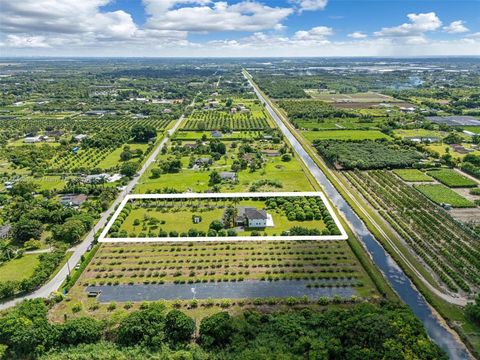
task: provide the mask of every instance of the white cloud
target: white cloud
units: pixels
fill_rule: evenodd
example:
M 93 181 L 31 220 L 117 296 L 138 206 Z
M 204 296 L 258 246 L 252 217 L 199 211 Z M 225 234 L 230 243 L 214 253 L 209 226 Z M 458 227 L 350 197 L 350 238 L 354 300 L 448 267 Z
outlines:
M 404 37 L 421 36 L 427 32 L 436 30 L 441 27 L 442 23 L 434 12 L 429 12 L 431 13 L 409 14 L 407 16 L 411 22 L 400 25 L 395 27 L 389 27 L 383 28 L 379 31 L 374 33 L 376 36 L 383 37 Z
M 12 34 L 7 36 L 6 41 L 6 45 L 10 47 L 17 48 L 49 48 L 50 46 L 46 41 L 45 37 L 41 36 L 26 36 L 14 35 Z
M 334 33 L 332 28 L 323 26 L 319 26 L 311 29 L 307 31 L 297 31 L 294 35 L 293 39 L 295 40 L 308 41 L 322 41 L 326 40 L 326 37 L 332 35 Z
M 407 15 L 410 21 L 409 23 L 405 23 L 401 25 L 393 27 L 385 27 L 373 34 L 378 37 L 396 39 L 400 42 L 413 45 L 424 44 L 428 42 L 424 34 L 441 28 L 442 22 L 434 12 L 429 13 L 422 13 L 416 14 L 412 13 Z
M 272 7 L 268 6 L 255 1 L 244 1 L 230 5 L 225 1 L 181 0 L 143 0 L 147 12 L 150 16 L 146 24 L 146 28 L 191 31 L 200 32 L 223 31 L 256 31 L 268 29 L 278 29 L 282 27 L 281 22 L 293 12 L 292 8 Z
M 358 31 L 348 34 L 348 37 L 355 39 L 362 39 L 367 38 L 367 35 L 361 32 Z
M 463 24 L 465 23 L 461 20 L 451 22 L 448 26 L 443 27 L 443 30 L 448 33 L 454 34 L 467 32 L 470 30 Z
M 326 6 L 328 2 L 328 0 L 292 0 L 292 3 L 296 4 L 299 6 L 299 10 L 302 11 L 312 11 L 323 10 Z

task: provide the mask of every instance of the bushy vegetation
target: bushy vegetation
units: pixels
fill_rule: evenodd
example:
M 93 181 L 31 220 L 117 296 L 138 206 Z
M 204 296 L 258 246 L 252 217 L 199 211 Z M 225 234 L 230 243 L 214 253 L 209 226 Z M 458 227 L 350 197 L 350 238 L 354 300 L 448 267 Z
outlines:
M 177 310 L 167 311 L 162 304 L 153 303 L 129 314 L 116 326 L 108 327 L 91 318 L 84 317 L 68 320 L 63 324 L 51 324 L 47 319 L 47 308 L 41 300 L 25 301 L 0 319 L 0 343 L 7 347 L 2 350 L 7 357 L 54 359 L 107 358 L 124 359 L 169 358 L 254 359 L 276 357 L 298 359 L 315 357 L 340 359 L 371 358 L 403 359 L 411 356 L 417 359 L 446 359 L 446 355 L 428 338 L 419 320 L 404 306 L 394 303 L 387 303 L 380 305 L 363 304 L 345 308 L 332 309 L 322 312 L 307 309 L 267 314 L 251 311 L 233 317 L 224 311 L 202 319 L 198 338 L 193 342 L 194 320 Z
M 416 188 L 432 201 L 438 204 L 447 204 L 457 208 L 466 208 L 475 207 L 475 204 L 444 185 L 438 184 L 428 184 L 424 185 L 416 185 Z

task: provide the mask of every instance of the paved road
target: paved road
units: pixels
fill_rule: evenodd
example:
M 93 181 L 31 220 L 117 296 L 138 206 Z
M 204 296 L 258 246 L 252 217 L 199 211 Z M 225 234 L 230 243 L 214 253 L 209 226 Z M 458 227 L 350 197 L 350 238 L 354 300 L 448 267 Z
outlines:
M 182 115 L 176 122 L 172 128 L 168 130 L 167 134 L 157 146 L 145 162 L 142 167 L 138 172 L 138 176 L 133 178 L 122 192 L 117 197 L 109 209 L 102 214 L 100 219 L 89 233 L 85 237 L 83 241 L 68 251 L 73 251 L 72 255 L 67 262 L 53 278 L 44 285 L 28 295 L 22 296 L 0 304 L 0 311 L 13 306 L 26 299 L 42 298 L 46 298 L 53 292 L 57 291 L 69 273 L 76 265 L 80 260 L 81 256 L 86 252 L 88 247 L 94 239 L 97 230 L 105 226 L 109 217 L 115 210 L 117 205 L 121 203 L 128 193 L 130 193 L 137 184 L 142 175 L 155 160 L 162 148 L 179 126 L 185 117 Z
M 344 217 L 351 226 L 352 230 L 356 233 L 360 233 L 368 232 L 363 223 L 354 212 L 348 204 L 333 186 L 323 172 L 292 133 L 292 132 L 284 123 L 273 109 L 265 97 L 258 90 L 250 78 L 246 76 L 247 80 L 249 81 L 258 97 L 265 105 L 266 110 L 268 111 L 284 135 L 288 140 L 296 152 L 322 187 L 336 207 L 343 212 Z M 364 211 L 364 215 L 368 217 L 371 222 L 389 243 L 389 244 L 423 283 L 428 287 L 430 291 L 434 293 L 439 297 L 452 304 L 463 306 L 467 305 L 467 299 L 458 295 L 454 296 L 443 292 L 431 285 L 407 258 L 403 255 L 394 242 L 390 240 L 381 227 L 372 219 L 368 213 Z M 351 191 L 343 186 L 342 182 L 338 182 L 349 195 Z M 351 197 L 357 204 L 359 208 L 363 210 L 361 206 L 352 195 Z M 361 224 L 361 229 L 357 226 Z

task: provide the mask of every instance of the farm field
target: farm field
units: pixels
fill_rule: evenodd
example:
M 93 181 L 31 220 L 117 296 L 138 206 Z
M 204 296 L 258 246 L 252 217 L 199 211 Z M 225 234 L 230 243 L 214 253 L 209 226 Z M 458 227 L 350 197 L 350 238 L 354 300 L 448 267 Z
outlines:
M 415 187 L 427 197 L 434 202 L 438 204 L 448 204 L 453 207 L 462 208 L 476 207 L 474 203 L 466 199 L 449 188 L 443 185 L 439 184 L 430 184 L 426 185 L 416 185 Z
M 425 137 L 432 138 L 436 138 L 440 141 L 446 136 L 448 135 L 448 132 L 436 130 L 418 129 L 396 129 L 393 133 L 398 136 L 402 138 L 411 137 L 420 138 Z
M 478 134 L 480 134 L 480 126 L 462 126 L 462 129 Z
M 438 206 L 430 203 L 422 193 L 436 201 L 452 203 L 452 199 L 458 201 L 460 205 L 464 205 L 467 200 L 462 198 L 452 190 L 443 185 L 420 185 L 410 186 L 388 171 L 375 170 L 366 172 L 354 171 L 345 173 L 350 182 L 358 189 L 363 196 L 395 230 L 416 255 L 430 268 L 438 283 L 455 292 L 474 292 L 480 287 L 480 267 L 477 260 L 480 255 L 480 249 L 475 235 L 468 229 L 460 225 L 444 210 Z
M 221 132 L 220 130 L 220 135 L 216 135 L 211 131 L 182 131 L 178 130 L 172 137 L 172 139 L 177 140 L 198 140 L 205 139 L 209 140 L 214 139 L 219 139 L 227 141 L 230 141 L 246 139 L 246 140 L 253 139 L 261 139 L 264 135 L 264 131 L 257 131 L 253 130 L 245 131 L 237 131 Z
M 429 176 L 425 173 L 417 169 L 395 169 L 397 170 L 393 170 L 393 173 L 400 177 L 403 180 L 409 182 L 429 182 L 433 181 L 432 177 Z
M 437 153 L 438 153 L 439 156 L 444 156 L 447 152 L 446 148 L 450 149 L 447 151 L 455 158 L 459 159 L 463 159 L 464 156 L 465 158 L 466 153 L 462 153 L 457 151 L 449 145 L 445 144 L 430 144 L 426 146 L 426 148 Z M 468 143 L 461 143 L 461 147 L 462 146 L 466 149 L 471 149 L 474 151 L 468 152 L 471 154 L 475 155 L 480 156 L 480 150 L 474 150 L 472 148 L 472 144 Z
M 389 136 L 377 130 L 322 130 L 320 131 L 303 131 L 302 133 L 305 138 L 310 141 L 319 140 L 368 140 L 387 139 L 391 139 Z
M 474 181 L 460 174 L 452 169 L 442 169 L 429 171 L 426 174 L 432 177 L 449 187 L 477 187 L 477 182 Z
M 0 265 L 0 282 L 11 281 L 20 281 L 28 278 L 33 275 L 35 269 L 39 263 L 39 254 L 25 254 L 21 257 L 9 261 L 4 264 Z
M 373 92 L 353 93 L 348 94 L 340 93 L 334 93 L 326 92 L 315 89 L 306 89 L 305 91 L 308 95 L 314 99 L 323 101 L 328 102 L 351 103 L 364 102 L 382 102 L 386 103 L 391 102 L 401 102 L 401 100 L 396 99 L 390 96 L 378 93 Z

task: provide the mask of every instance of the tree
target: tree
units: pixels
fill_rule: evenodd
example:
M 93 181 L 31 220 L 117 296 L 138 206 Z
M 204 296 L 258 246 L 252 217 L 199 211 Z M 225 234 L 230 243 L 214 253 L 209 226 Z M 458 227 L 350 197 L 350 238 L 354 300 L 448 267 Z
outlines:
M 75 219 L 68 219 L 64 224 L 53 227 L 53 238 L 58 241 L 67 242 L 65 243 L 73 244 L 79 241 L 82 237 L 85 232 L 85 227 L 81 220 Z
M 209 228 L 210 229 L 214 229 L 212 230 L 218 231 L 224 228 L 224 225 L 222 221 L 218 220 L 214 220 L 210 223 Z
M 0 241 L 0 250 L 1 258 L 9 260 L 14 256 L 15 252 L 15 248 L 11 243 L 10 241 Z
M 467 318 L 468 318 L 475 323 L 480 326 L 480 294 L 478 294 L 476 298 L 475 303 L 469 304 L 465 307 L 465 314 Z
M 127 150 L 124 150 L 120 155 L 121 162 L 122 161 L 127 161 L 131 159 L 132 158 L 132 154 L 131 151 Z
M 146 309 L 132 312 L 126 318 L 121 321 L 117 331 L 117 342 L 122 345 L 130 346 L 135 345 L 142 345 L 150 347 L 157 347 L 161 345 L 164 339 L 165 313 L 165 306 L 157 303 L 149 304 Z
M 133 177 L 136 173 L 138 169 L 139 165 L 137 162 L 127 162 L 122 164 L 120 171 L 121 174 L 128 177 Z
M 144 143 L 155 137 L 156 137 L 156 131 L 154 127 L 145 125 L 137 124 L 138 125 L 134 125 L 131 129 L 131 135 L 133 138 L 135 142 L 142 142 Z
M 236 330 L 232 322 L 231 316 L 226 312 L 220 312 L 209 317 L 205 318 L 201 321 L 200 330 L 200 343 L 206 348 L 217 348 L 224 347 L 230 343 L 232 337 Z
M 214 170 L 210 173 L 209 178 L 209 184 L 210 186 L 221 183 L 222 180 L 220 174 L 215 170 Z
M 159 168 L 153 168 L 151 171 L 151 178 L 155 179 L 160 177 L 160 176 L 162 172 Z
M 28 217 L 24 215 L 20 217 L 18 222 L 13 225 L 11 230 L 12 232 L 12 238 L 17 242 L 22 244 L 26 241 L 33 239 L 40 239 L 42 232 L 42 223 L 37 220 L 28 218 Z
M 287 153 L 286 153 L 282 155 L 281 160 L 285 162 L 287 162 L 291 160 L 291 155 Z
M 11 193 L 14 195 L 20 196 L 26 198 L 31 198 L 33 193 L 38 187 L 39 186 L 31 181 L 24 180 L 23 180 L 16 182 L 12 187 Z
M 173 343 L 189 342 L 195 331 L 195 321 L 191 318 L 180 311 L 174 309 L 169 312 L 166 317 L 165 326 L 165 332 L 169 340 Z
M 69 320 L 64 324 L 60 326 L 60 334 L 59 338 L 62 343 L 70 345 L 76 345 L 82 343 L 93 343 L 99 341 L 102 335 L 103 328 L 102 323 L 93 318 L 89 317 L 80 317 L 75 319 Z

